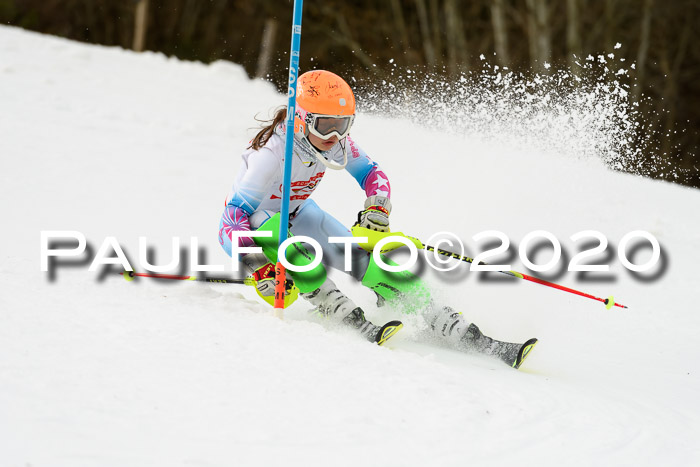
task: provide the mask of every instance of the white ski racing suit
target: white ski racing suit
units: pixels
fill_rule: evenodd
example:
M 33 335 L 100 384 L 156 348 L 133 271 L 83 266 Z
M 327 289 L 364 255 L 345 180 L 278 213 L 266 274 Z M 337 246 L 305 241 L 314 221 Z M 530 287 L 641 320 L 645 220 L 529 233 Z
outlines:
M 250 149 L 242 154 L 243 163 L 227 199 L 219 230 L 219 242 L 227 253 L 231 256 L 231 230 L 255 230 L 274 214 L 280 211 L 284 165 L 285 141 L 283 128 L 278 127 L 267 143 L 259 150 Z M 290 232 L 296 236 L 309 236 L 318 241 L 323 249 L 324 263 L 335 269 L 344 270 L 344 244 L 329 244 L 328 237 L 352 236 L 348 228 L 318 206 L 310 197 L 324 176 L 327 167 L 305 154 L 299 154 L 304 150 L 295 143 L 294 148 L 291 174 L 290 217 Z M 378 195 L 390 198 L 390 186 L 388 178 L 376 163 L 348 136 L 345 141 L 348 158 L 346 169 L 368 196 Z M 355 262 L 350 274 L 361 280 L 367 267 L 369 254 L 356 245 L 351 255 Z M 341 163 L 343 158 L 342 141 L 322 155 L 332 162 Z M 252 241 L 242 237 L 240 246 L 252 246 Z

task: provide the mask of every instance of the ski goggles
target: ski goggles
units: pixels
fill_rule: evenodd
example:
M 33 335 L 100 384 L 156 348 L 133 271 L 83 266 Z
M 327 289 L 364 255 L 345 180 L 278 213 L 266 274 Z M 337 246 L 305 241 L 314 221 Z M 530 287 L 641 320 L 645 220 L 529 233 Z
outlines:
M 348 135 L 354 121 L 354 115 L 339 116 L 308 114 L 311 118 L 307 119 L 309 132 L 322 139 L 328 139 L 335 135 L 340 139 L 341 139 Z

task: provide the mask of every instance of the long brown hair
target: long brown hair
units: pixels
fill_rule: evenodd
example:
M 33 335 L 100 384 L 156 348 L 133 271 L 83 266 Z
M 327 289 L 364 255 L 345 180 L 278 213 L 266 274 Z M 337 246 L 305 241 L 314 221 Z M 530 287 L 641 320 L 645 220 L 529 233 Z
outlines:
M 246 149 L 251 149 L 258 150 L 266 144 L 274 133 L 275 127 L 285 120 L 287 112 L 286 106 L 278 109 L 275 114 L 272 120 L 257 120 L 266 123 L 252 140 L 250 146 Z

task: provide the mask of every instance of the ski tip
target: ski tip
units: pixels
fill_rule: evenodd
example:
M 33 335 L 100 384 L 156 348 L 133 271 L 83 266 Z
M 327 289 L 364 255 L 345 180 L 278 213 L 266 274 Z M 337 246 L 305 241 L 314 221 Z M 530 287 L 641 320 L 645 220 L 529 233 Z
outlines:
M 390 321 L 383 326 L 380 330 L 377 335 L 376 340 L 377 345 L 381 346 L 389 339 L 395 335 L 403 326 L 402 321 Z
M 519 369 L 522 364 L 532 350 L 538 342 L 538 339 L 532 338 L 525 342 L 521 347 L 519 351 L 516 359 L 512 366 L 516 369 Z

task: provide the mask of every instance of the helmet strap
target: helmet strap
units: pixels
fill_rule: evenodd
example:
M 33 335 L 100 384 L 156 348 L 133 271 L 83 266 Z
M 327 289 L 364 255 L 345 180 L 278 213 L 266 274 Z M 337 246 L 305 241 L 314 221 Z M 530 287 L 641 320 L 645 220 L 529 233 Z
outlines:
M 324 157 L 321 154 L 312 144 L 311 146 L 318 160 L 326 167 L 333 170 L 343 170 L 347 166 L 348 160 L 346 148 L 346 137 L 338 142 L 341 146 L 343 154 L 343 164 L 338 164 L 328 160 Z

